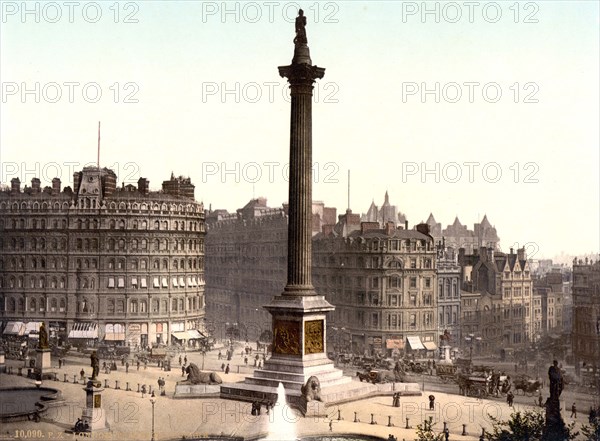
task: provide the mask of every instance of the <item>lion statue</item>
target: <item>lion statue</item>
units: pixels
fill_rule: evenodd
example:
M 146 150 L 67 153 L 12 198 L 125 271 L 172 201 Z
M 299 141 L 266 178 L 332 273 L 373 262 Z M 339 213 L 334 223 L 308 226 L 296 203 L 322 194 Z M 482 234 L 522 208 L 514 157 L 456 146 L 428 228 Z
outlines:
M 321 390 L 320 383 L 319 379 L 315 376 L 308 377 L 309 378 L 304 386 L 302 386 L 301 391 L 302 395 L 306 400 L 308 402 L 315 400 L 318 401 L 322 401 L 320 394 L 321 394 Z
M 219 375 L 215 372 L 202 372 L 195 363 L 190 363 L 190 365 L 184 369 L 188 375 L 187 380 L 179 383 L 182 384 L 221 384 L 222 380 Z

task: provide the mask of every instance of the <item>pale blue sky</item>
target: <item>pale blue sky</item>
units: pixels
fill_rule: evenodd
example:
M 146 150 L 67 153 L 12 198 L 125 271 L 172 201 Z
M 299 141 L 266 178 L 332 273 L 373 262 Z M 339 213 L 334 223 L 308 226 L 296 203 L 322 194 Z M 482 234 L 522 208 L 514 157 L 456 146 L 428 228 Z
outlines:
M 356 212 L 366 211 L 372 199 L 381 204 L 385 190 L 413 225 L 432 213 L 445 227 L 457 216 L 470 227 L 486 213 L 498 230 L 504 248 L 533 241 L 540 248 L 537 257 L 550 257 L 563 251 L 576 254 L 595 252 L 600 248 L 599 193 L 598 2 L 497 2 L 502 17 L 492 24 L 496 10 L 492 2 L 480 2 L 470 23 L 465 3 L 427 2 L 427 7 L 440 9 L 440 23 L 433 15 L 421 16 L 422 2 L 302 2 L 308 20 L 307 31 L 313 63 L 326 68 L 325 78 L 316 86 L 319 96 L 313 107 L 313 146 L 318 177 L 312 197 L 342 211 L 346 208 L 347 170 L 352 169 L 351 208 Z M 294 2 L 274 2 L 270 20 L 268 2 L 227 2 L 227 7 L 240 13 L 222 16 L 224 2 L 117 2 L 97 2 L 103 15 L 96 24 L 86 21 L 81 12 L 85 5 L 92 20 L 96 11 L 82 1 L 69 22 L 68 8 L 60 1 L 61 19 L 52 24 L 57 11 L 44 2 L 29 2 L 34 13 L 22 17 L 19 2 L 2 2 L 0 73 L 3 85 L 0 140 L 1 182 L 5 185 L 15 175 L 28 182 L 36 173 L 46 185 L 60 163 L 63 185 L 71 185 L 68 162 L 88 163 L 96 160 L 96 124 L 102 120 L 102 166 L 114 166 L 121 182 L 147 177 L 155 189 L 172 173 L 189 175 L 196 185 L 196 197 L 215 208 L 237 209 L 253 196 L 265 196 L 274 207 L 287 200 L 287 184 L 281 176 L 289 149 L 289 103 L 283 99 L 284 82 L 276 68 L 292 61 L 294 26 L 291 21 L 296 9 Z M 402 94 L 410 82 L 433 88 L 437 81 L 442 86 L 454 82 L 460 85 L 463 97 L 456 103 Z M 497 83 L 503 97 L 496 103 L 487 102 L 476 87 L 473 103 L 469 102 L 466 82 Z M 433 175 L 403 175 L 412 164 L 431 168 L 440 163 L 439 183 Z M 94 104 L 82 98 L 82 85 L 97 82 L 103 97 Z M 481 175 L 483 165 L 497 163 L 503 176 L 494 184 Z M 456 169 L 448 165 L 446 180 L 442 168 L 451 161 L 461 165 L 462 179 L 451 184 Z M 22 85 L 32 88 L 40 82 L 40 103 L 33 94 L 21 96 Z M 47 83 L 61 84 L 62 99 L 49 104 L 41 92 L 53 99 L 56 89 Z M 239 104 L 233 94 L 221 96 L 222 88 L 234 89 L 239 82 Z M 67 82 L 77 82 L 73 103 L 69 103 Z M 466 162 L 480 163 L 470 183 Z M 249 162 L 259 163 L 262 176 L 252 185 L 257 168 Z M 233 171 L 239 162 L 239 170 L 221 177 L 223 165 Z M 119 83 L 118 103 L 114 103 L 114 83 Z M 133 91 L 137 103 L 122 102 Z M 531 92 L 538 103 L 522 102 Z M 273 180 L 268 176 L 270 162 L 275 162 Z M 138 23 L 123 23 L 129 13 Z M 462 19 L 449 24 L 459 9 Z M 515 104 L 515 82 L 521 91 Z M 420 8 L 415 15 L 407 15 L 413 7 Z M 449 100 L 457 89 L 448 87 Z M 515 182 L 515 163 L 521 171 Z M 540 182 L 526 183 L 527 176 Z

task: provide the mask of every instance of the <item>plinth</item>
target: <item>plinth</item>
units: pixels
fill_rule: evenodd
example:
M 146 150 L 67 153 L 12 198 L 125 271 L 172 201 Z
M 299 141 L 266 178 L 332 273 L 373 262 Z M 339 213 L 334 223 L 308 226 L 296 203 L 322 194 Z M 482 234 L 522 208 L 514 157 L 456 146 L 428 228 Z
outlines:
M 551 397 L 546 400 L 545 407 L 546 413 L 545 424 L 542 435 L 542 441 L 564 441 L 568 439 L 568 432 L 561 414 L 560 403 L 558 398 Z
M 36 355 L 34 371 L 36 378 L 41 379 L 49 379 L 53 378 L 53 374 L 48 371 L 51 369 L 51 349 L 44 349 L 36 348 Z
M 90 379 L 85 388 L 83 388 L 86 393 L 86 407 L 83 408 L 81 421 L 87 429 L 86 432 L 94 432 L 106 430 L 108 429 L 106 422 L 106 416 L 102 406 L 102 395 L 103 389 L 100 382 Z

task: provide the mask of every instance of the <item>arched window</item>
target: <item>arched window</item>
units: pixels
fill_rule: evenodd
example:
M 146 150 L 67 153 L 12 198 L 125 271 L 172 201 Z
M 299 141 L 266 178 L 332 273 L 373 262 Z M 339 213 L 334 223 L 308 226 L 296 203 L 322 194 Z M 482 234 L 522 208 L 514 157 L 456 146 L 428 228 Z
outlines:
M 37 303 L 35 298 L 32 298 L 29 303 L 30 311 L 35 311 L 37 306 Z

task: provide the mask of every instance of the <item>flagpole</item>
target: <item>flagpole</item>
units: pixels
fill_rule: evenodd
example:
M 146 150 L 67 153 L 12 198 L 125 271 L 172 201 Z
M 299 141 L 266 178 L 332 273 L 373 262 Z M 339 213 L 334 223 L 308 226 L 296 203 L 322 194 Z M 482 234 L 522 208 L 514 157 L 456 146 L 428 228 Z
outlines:
M 97 167 L 100 168 L 100 122 L 99 120 L 98 127 L 98 138 L 97 155 Z

